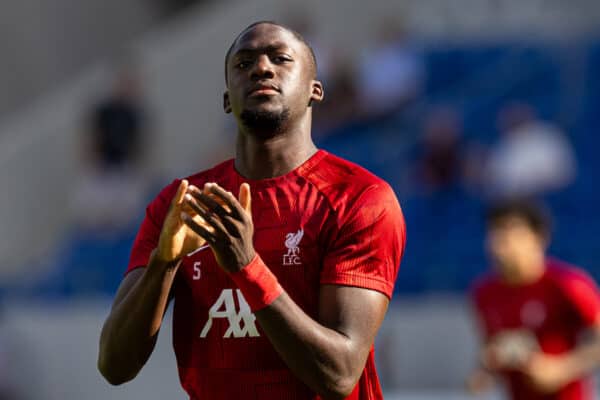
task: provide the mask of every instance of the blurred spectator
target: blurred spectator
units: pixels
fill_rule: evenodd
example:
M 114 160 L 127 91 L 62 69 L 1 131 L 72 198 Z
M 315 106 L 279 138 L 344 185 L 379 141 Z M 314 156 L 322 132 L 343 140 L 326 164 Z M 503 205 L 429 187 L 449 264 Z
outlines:
M 422 134 L 422 155 L 418 167 L 418 182 L 430 191 L 437 191 L 457 186 L 461 177 L 461 165 L 460 144 L 462 137 L 462 122 L 460 117 L 454 109 L 447 107 L 441 107 L 433 110 L 427 115 Z
M 89 131 L 92 141 L 91 156 L 96 158 L 99 167 L 108 169 L 125 167 L 135 163 L 141 149 L 140 145 L 144 121 L 143 108 L 140 103 L 140 90 L 138 78 L 133 70 L 127 69 L 119 72 L 112 93 L 93 108 L 89 117 Z
M 357 79 L 362 111 L 366 117 L 373 117 L 382 116 L 399 110 L 420 93 L 424 77 L 424 67 L 420 56 L 409 39 L 407 34 L 399 23 L 392 21 L 385 21 L 380 24 L 379 43 L 374 45 L 363 52 L 359 66 Z
M 74 211 L 77 225 L 85 230 L 113 231 L 127 227 L 137 215 L 140 206 L 144 200 L 144 182 L 137 170 L 147 133 L 147 123 L 145 111 L 142 102 L 139 78 L 134 68 L 127 66 L 117 73 L 112 93 L 93 107 L 86 119 L 86 157 L 80 183 L 76 186 L 72 207 Z
M 565 135 L 557 126 L 539 119 L 533 109 L 528 105 L 520 103 L 512 103 L 501 110 L 498 121 L 500 129 L 503 135 L 499 143 L 492 150 L 485 169 L 485 183 L 489 195 L 500 198 L 532 196 L 563 188 L 575 178 L 576 164 L 574 152 L 571 145 Z

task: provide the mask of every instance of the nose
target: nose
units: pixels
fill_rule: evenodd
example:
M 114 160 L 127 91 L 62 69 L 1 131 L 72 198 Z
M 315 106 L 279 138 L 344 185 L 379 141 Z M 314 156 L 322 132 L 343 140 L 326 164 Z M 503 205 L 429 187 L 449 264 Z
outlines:
M 273 78 L 274 75 L 273 66 L 267 54 L 260 54 L 256 60 L 251 71 L 251 79 L 256 80 Z

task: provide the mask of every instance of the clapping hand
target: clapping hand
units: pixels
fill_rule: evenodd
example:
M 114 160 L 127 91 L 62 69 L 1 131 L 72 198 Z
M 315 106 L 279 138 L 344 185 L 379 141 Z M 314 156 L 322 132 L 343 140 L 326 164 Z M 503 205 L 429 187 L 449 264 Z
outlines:
M 219 265 L 226 271 L 232 273 L 238 271 L 251 262 L 255 255 L 253 244 L 253 236 L 254 228 L 252 220 L 250 187 L 247 183 L 241 184 L 238 198 L 215 183 L 207 183 L 202 190 L 192 185 L 188 187 L 184 197 L 184 203 L 193 213 L 184 208 L 181 212 L 181 218 L 188 228 L 204 240 L 211 248 Z M 202 219 L 194 218 L 194 214 L 198 215 Z

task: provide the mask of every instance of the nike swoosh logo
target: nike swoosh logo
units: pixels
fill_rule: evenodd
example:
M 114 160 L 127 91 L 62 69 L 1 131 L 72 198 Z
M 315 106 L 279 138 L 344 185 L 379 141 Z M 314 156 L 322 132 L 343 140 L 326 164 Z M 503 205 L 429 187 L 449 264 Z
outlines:
M 208 245 L 204 245 L 187 254 L 188 257 L 193 255 L 205 249 L 211 247 Z

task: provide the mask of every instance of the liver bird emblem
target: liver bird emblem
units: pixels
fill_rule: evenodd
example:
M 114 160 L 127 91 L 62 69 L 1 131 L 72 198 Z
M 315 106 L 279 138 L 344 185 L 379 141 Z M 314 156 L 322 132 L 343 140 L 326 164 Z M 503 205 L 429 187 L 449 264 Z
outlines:
M 290 233 L 286 234 L 285 245 L 288 250 L 287 254 L 284 255 L 283 260 L 283 265 L 296 265 L 300 264 L 300 259 L 299 254 L 300 250 L 298 246 L 304 234 L 303 228 L 294 233 Z

